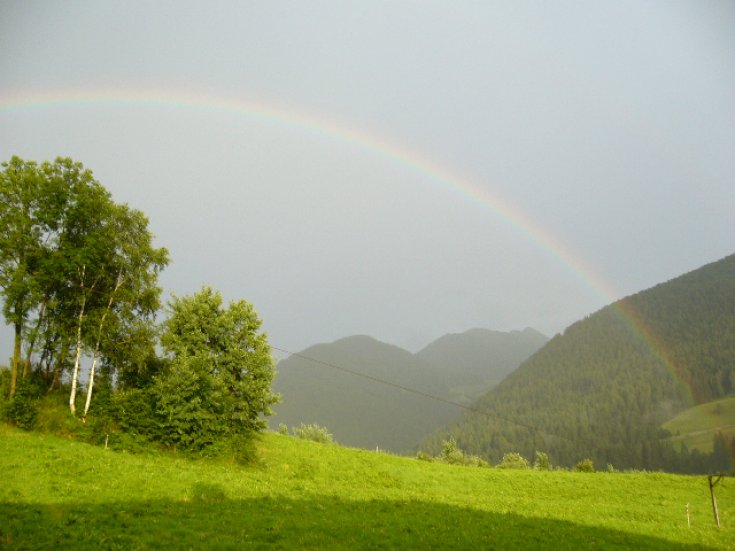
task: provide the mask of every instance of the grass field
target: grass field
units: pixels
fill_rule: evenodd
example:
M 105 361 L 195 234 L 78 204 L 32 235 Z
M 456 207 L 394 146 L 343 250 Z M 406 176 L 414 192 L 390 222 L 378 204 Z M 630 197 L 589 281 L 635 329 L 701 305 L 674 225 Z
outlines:
M 722 529 L 714 525 L 706 477 L 638 473 L 632 474 L 518 471 L 459 467 L 310 442 L 271 433 L 260 438 L 258 465 L 241 466 L 220 461 L 191 460 L 159 454 L 130 455 L 51 436 L 23 432 L 0 425 L 0 545 L 13 549 L 227 549 L 258 548 L 293 549 L 728 549 L 735 549 L 735 481 L 727 480 L 717 487 Z M 686 503 L 690 504 L 691 528 L 687 528 Z
M 690 450 L 697 449 L 704 453 L 712 453 L 714 437 L 717 432 L 721 432 L 729 440 L 735 437 L 735 397 L 730 397 L 689 408 L 664 424 L 663 428 L 672 433 L 671 440 L 675 443 L 685 443 Z

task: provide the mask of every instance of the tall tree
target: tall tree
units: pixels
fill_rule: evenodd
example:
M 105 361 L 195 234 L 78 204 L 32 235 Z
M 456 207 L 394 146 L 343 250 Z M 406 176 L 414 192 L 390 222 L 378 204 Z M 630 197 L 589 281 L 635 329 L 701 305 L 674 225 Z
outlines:
M 70 408 L 74 414 L 80 364 L 86 351 L 94 356 L 85 412 L 89 409 L 96 362 L 107 356 L 119 358 L 120 339 L 125 333 L 151 336 L 151 331 L 142 330 L 142 325 L 151 324 L 153 315 L 159 306 L 160 289 L 157 285 L 158 274 L 168 261 L 167 250 L 153 247 L 147 219 L 141 212 L 114 203 L 110 194 L 83 165 L 68 158 L 61 158 L 39 165 L 13 156 L 0 175 L 0 282 L 5 319 L 16 329 L 10 394 L 14 393 L 18 376 L 30 373 L 31 363 L 36 347 L 40 347 L 47 366 L 53 365 L 53 380 L 57 384 L 73 350 L 74 359 L 71 381 Z M 20 372 L 22 345 L 26 343 L 25 368 Z
M 278 401 L 278 396 L 272 392 L 271 385 L 275 370 L 266 335 L 260 332 L 261 322 L 252 306 L 244 300 L 232 302 L 225 308 L 220 293 L 206 287 L 193 296 L 173 299 L 170 305 L 171 315 L 165 323 L 162 344 L 171 359 L 168 367 L 158 379 L 155 388 L 164 439 L 168 444 L 193 449 L 204 448 L 217 439 L 263 428 L 264 423 L 260 416 L 272 414 L 270 406 Z
M 44 207 L 48 196 L 37 164 L 14 157 L 8 162 L 2 163 L 3 170 L 0 174 L 0 287 L 4 301 L 3 308 L 4 318 L 14 329 L 14 343 L 11 373 L 10 398 L 14 395 L 20 368 L 23 339 L 28 315 L 38 304 L 39 281 L 38 276 L 44 250 L 44 245 L 51 231 L 49 216 Z
M 107 303 L 99 310 L 92 360 L 87 387 L 87 395 L 83 417 L 85 419 L 90 407 L 97 364 L 103 355 L 109 357 L 117 352 L 121 347 L 130 352 L 131 348 L 129 338 L 141 338 L 141 322 L 152 322 L 152 318 L 159 307 L 160 288 L 156 285 L 159 272 L 169 262 L 166 249 L 153 247 L 147 219 L 142 213 L 123 205 L 116 207 L 112 219 L 114 246 L 114 252 L 106 271 L 107 279 L 103 285 L 103 295 L 107 297 Z

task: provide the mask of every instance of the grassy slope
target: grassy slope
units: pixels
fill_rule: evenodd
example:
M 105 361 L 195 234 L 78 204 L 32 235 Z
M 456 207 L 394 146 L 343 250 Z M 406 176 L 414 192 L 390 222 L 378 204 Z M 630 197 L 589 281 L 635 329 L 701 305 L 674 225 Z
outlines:
M 663 428 L 671 432 L 673 442 L 684 442 L 690 450 L 697 449 L 705 453 L 710 453 L 713 448 L 713 437 L 719 431 L 729 439 L 735 437 L 735 397 L 729 397 L 702 404 L 686 410 L 664 424 Z
M 455 467 L 307 442 L 269 433 L 260 440 L 260 466 L 249 467 L 155 455 L 133 455 L 118 453 L 54 437 L 20 432 L 0 426 L 0 467 L 4 477 L 0 489 L 0 547 L 72 549 L 233 548 L 403 548 L 668 549 L 735 548 L 735 483 L 717 487 L 723 529 L 714 528 L 706 478 L 668 475 L 514 471 Z M 685 504 L 691 503 L 692 529 L 686 527 Z

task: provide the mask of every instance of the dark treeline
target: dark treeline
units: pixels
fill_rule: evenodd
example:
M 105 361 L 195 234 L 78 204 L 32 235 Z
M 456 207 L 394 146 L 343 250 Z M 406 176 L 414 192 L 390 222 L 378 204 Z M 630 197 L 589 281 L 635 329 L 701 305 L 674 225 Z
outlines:
M 571 466 L 583 458 L 592 458 L 599 468 L 611 463 L 617 468 L 659 469 L 678 472 L 729 471 L 733 444 L 718 434 L 712 455 L 684 449 L 679 454 L 665 437 L 670 436 L 660 428 L 662 423 L 688 407 L 735 393 L 735 255 L 615 303 L 569 327 L 564 334 L 555 337 L 504 381 L 477 402 L 473 411 L 425 443 L 425 447 L 435 452 L 450 433 L 462 447 L 496 463 L 504 453 L 514 451 L 531 458 L 537 450 L 545 451 L 557 465 Z

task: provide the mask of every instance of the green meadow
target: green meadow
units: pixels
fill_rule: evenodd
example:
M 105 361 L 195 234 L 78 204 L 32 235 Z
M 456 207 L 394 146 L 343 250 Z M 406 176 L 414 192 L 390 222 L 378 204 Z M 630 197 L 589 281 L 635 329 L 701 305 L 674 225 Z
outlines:
M 3 473 L 0 496 L 0 546 L 12 549 L 407 549 L 735 549 L 735 483 L 728 478 L 716 487 L 722 528 L 715 527 L 706 477 L 648 473 L 589 473 L 461 467 L 306 441 L 270 432 L 258 437 L 256 461 L 245 466 L 221 460 L 194 460 L 161 453 L 128 454 L 53 436 L 24 432 L 0 425 L 0 467 Z M 686 504 L 690 504 L 690 528 L 687 524 Z
M 710 453 L 713 449 L 714 436 L 719 432 L 729 441 L 735 436 L 735 396 L 713 401 L 693 407 L 684 411 L 664 424 L 663 428 L 669 431 L 672 435 L 671 440 L 676 443 L 685 445 L 691 450 L 696 449 L 704 453 Z

